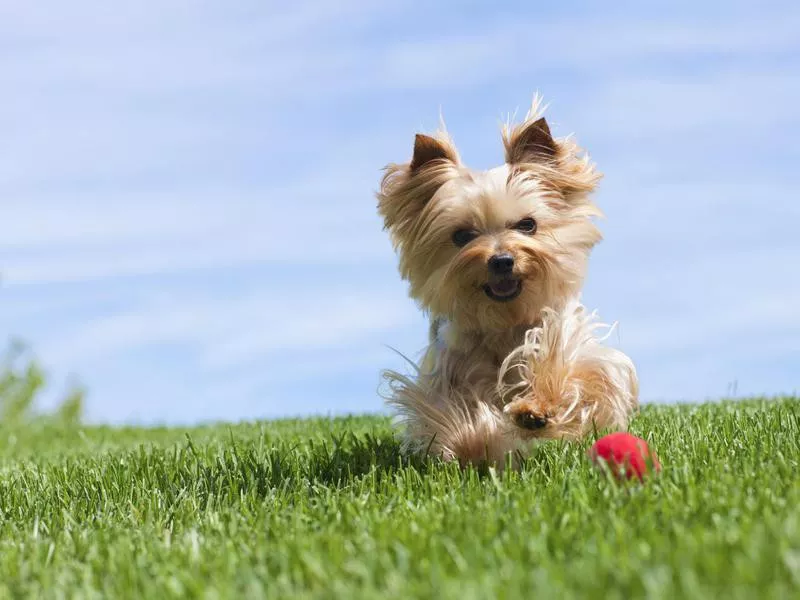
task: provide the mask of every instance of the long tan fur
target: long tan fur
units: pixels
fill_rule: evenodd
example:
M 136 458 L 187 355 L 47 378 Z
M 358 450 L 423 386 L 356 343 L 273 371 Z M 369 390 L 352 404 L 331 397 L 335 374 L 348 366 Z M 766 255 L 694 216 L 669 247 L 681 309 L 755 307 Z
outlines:
M 501 464 L 509 454 L 518 455 L 532 440 L 559 437 L 575 439 L 593 428 L 623 427 L 638 404 L 638 383 L 632 362 L 621 352 L 605 346 L 595 334 L 597 325 L 578 302 L 590 252 L 602 236 L 591 218 L 602 215 L 590 198 L 601 176 L 572 138 L 554 138 L 540 110 L 538 96 L 521 124 L 503 127 L 504 164 L 484 172 L 465 167 L 449 134 L 441 130 L 435 136 L 417 135 L 411 160 L 388 165 L 378 193 L 378 208 L 399 257 L 400 275 L 409 282 L 410 293 L 432 320 L 430 345 L 417 371 L 410 376 L 386 372 L 391 391 L 387 401 L 397 410 L 405 431 L 405 448 L 412 452 L 428 452 L 464 463 L 486 460 Z M 499 255 L 513 257 L 513 272 L 500 276 L 487 266 Z M 460 243 L 458 232 L 469 232 L 468 241 Z

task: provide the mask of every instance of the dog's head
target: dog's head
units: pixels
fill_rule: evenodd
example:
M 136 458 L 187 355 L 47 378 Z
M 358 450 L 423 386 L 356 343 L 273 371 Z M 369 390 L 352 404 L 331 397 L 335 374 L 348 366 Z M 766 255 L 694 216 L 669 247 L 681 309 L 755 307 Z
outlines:
M 456 148 L 446 133 L 416 136 L 411 161 L 387 166 L 378 195 L 378 208 L 398 254 L 401 274 L 410 284 L 410 293 L 427 312 L 448 318 L 466 330 L 491 331 L 532 322 L 544 306 L 554 305 L 581 287 L 590 250 L 602 237 L 590 218 L 600 214 L 589 198 L 600 176 L 571 139 L 554 139 L 544 118 L 539 115 L 537 99 L 522 124 L 504 127 L 505 164 L 487 171 L 474 171 L 462 164 Z

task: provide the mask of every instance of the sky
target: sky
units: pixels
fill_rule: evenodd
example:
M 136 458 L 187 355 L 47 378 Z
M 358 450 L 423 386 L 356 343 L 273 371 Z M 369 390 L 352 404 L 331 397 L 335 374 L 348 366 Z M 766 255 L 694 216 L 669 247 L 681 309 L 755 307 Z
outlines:
M 426 344 L 427 324 L 398 275 L 396 258 L 376 211 L 375 195 L 384 164 L 409 159 L 415 133 L 435 131 L 441 115 L 468 166 L 487 169 L 502 162 L 500 126 L 510 115 L 523 116 L 535 92 L 542 94 L 555 136 L 574 134 L 604 174 L 595 200 L 604 212 L 602 241 L 593 253 L 582 300 L 607 323 L 618 322 L 612 343 L 632 356 L 639 372 L 642 402 L 700 401 L 722 397 L 792 393 L 800 386 L 800 173 L 800 5 L 792 2 L 551 3 L 493 2 L 242 1 L 0 2 L 0 339 L 22 338 L 49 373 L 49 384 L 39 403 L 45 411 L 73 380 L 86 386 L 86 420 L 97 423 L 174 424 L 385 411 L 379 388 L 381 369 L 405 367 L 399 353 L 415 358 Z

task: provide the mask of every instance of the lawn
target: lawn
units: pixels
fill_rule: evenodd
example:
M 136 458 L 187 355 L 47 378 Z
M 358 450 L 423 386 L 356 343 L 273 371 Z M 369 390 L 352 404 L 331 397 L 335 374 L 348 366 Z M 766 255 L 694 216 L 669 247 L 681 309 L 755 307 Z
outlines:
M 0 427 L 0 597 L 164 597 L 407 598 L 684 598 L 800 598 L 800 398 L 786 398 L 673 406 L 646 406 L 631 428 L 658 452 L 665 470 L 647 485 L 619 486 L 603 478 L 585 459 L 586 446 L 555 442 L 542 446 L 519 472 L 463 471 L 452 465 L 402 459 L 387 418 L 373 417 L 284 421 L 177 429 L 83 427 L 66 419 L 34 419 Z

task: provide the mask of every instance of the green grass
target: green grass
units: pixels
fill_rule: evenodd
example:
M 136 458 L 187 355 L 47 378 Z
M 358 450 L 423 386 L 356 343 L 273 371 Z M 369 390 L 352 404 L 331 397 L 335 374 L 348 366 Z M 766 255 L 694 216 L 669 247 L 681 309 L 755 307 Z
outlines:
M 446 598 L 536 597 L 659 598 L 790 598 L 800 593 L 800 399 L 788 399 L 645 408 L 631 429 L 651 442 L 665 466 L 662 475 L 644 485 L 617 486 L 592 469 L 585 458 L 586 445 L 546 444 L 517 472 L 480 472 L 432 462 L 403 460 L 387 419 L 368 417 L 174 429 L 119 429 L 83 427 L 71 421 L 36 419 L 0 429 L 0 597 L 311 597 Z

